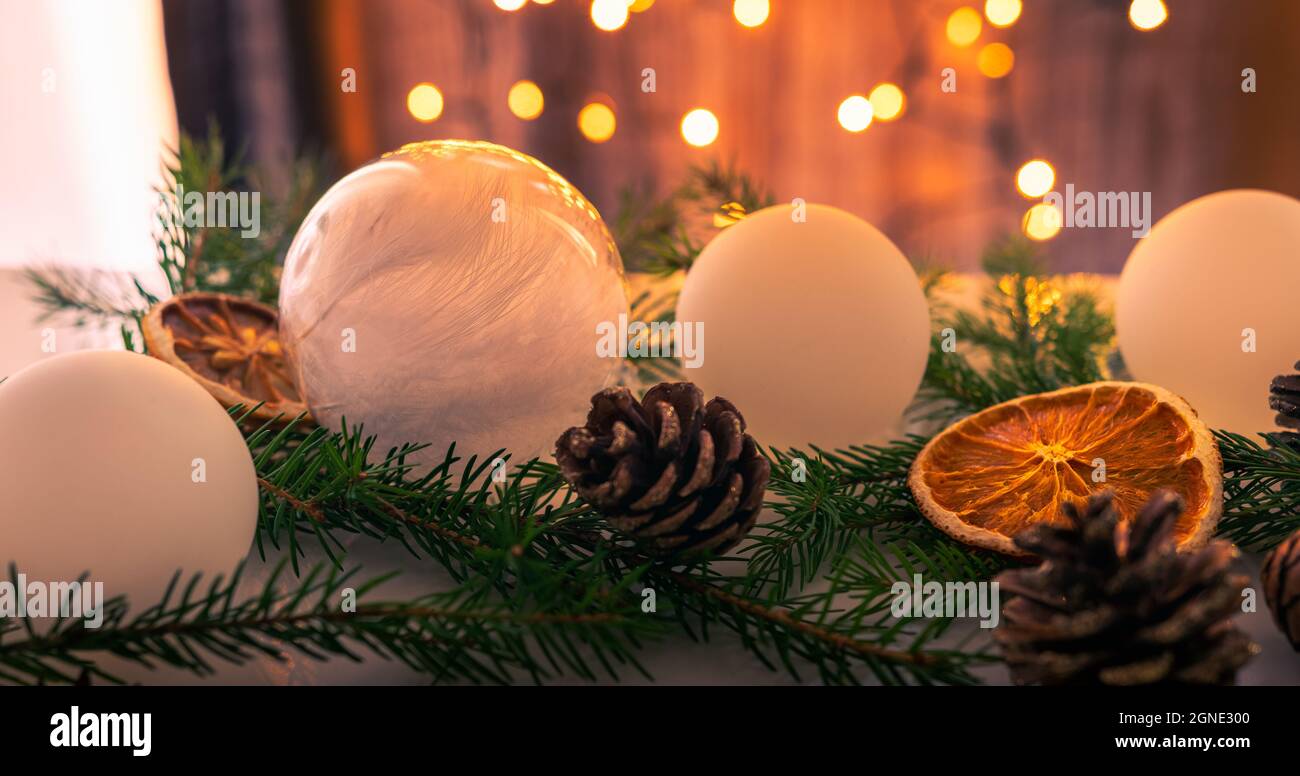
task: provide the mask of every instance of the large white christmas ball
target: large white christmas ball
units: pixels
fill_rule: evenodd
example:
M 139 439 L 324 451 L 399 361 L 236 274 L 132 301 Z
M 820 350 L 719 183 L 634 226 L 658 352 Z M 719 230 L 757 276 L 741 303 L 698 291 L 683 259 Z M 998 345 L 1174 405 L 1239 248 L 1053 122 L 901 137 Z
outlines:
M 1281 194 L 1258 190 L 1229 190 L 1187 202 L 1160 220 L 1146 237 L 1137 242 L 1123 270 L 1117 291 L 1116 320 L 1119 348 L 1134 379 L 1159 384 L 1182 395 L 1211 426 L 1246 433 L 1275 430 L 1274 413 L 1267 407 L 1271 377 L 1290 371 L 1300 356 L 1300 306 L 1295 297 L 1300 284 L 1300 201 Z
M 616 324 L 628 308 L 619 253 L 598 212 L 576 188 L 536 159 L 496 144 L 465 141 L 433 141 L 410 145 L 357 170 L 334 185 L 309 213 L 288 252 L 280 296 L 281 334 L 314 418 L 328 427 L 363 424 L 365 433 L 377 435 L 380 452 L 405 443 L 428 443 L 415 462 L 441 461 L 452 442 L 461 456 L 508 448 L 514 462 L 549 453 L 562 430 L 581 422 L 592 395 L 608 384 L 620 361 L 597 353 L 597 325 Z
M 916 393 L 926 365 L 929 337 L 928 308 L 917 275 L 901 252 L 884 234 L 854 215 L 832 207 L 809 204 L 805 210 L 783 205 L 760 210 L 724 230 L 704 249 L 686 277 L 677 308 L 677 319 L 684 326 L 702 325 L 704 347 L 698 366 L 685 371 L 708 395 L 721 395 L 739 406 L 757 442 L 779 448 L 812 444 L 834 447 L 879 440 L 898 432 L 902 414 Z
M 102 582 L 105 599 L 125 594 L 135 614 L 158 601 L 175 572 L 203 573 L 206 586 L 218 573 L 227 577 L 249 552 L 258 513 L 258 490 L 252 458 L 236 425 L 213 397 L 181 372 L 154 358 L 123 351 L 84 351 L 55 356 L 25 368 L 0 386 L 0 564 L 14 563 L 30 582 L 71 582 L 87 571 L 91 582 Z

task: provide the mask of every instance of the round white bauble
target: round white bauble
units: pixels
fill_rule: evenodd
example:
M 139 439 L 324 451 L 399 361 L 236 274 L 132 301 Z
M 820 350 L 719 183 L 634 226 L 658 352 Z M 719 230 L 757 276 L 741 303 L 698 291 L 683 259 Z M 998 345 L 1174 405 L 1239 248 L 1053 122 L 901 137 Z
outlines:
M 558 434 L 582 421 L 592 395 L 607 385 L 621 364 L 597 354 L 597 324 L 617 322 L 628 310 L 620 256 L 598 212 L 575 187 L 536 159 L 496 144 L 467 141 L 430 141 L 407 146 L 351 173 L 332 187 L 309 213 L 288 251 L 280 295 L 281 335 L 313 416 L 326 427 L 362 424 L 367 435 L 376 435 L 379 452 L 410 442 L 430 445 L 411 459 L 417 463 L 441 462 L 452 442 L 461 457 L 508 448 L 514 462 L 551 453 Z
M 724 229 L 701 253 L 686 278 L 677 307 L 677 319 L 684 327 L 702 324 L 705 344 L 700 365 L 685 372 L 708 395 L 724 396 L 739 407 L 758 443 L 777 448 L 812 445 L 835 447 L 878 440 L 898 431 L 902 414 L 915 395 L 927 362 L 930 326 L 927 305 L 917 275 L 899 249 L 880 231 L 856 216 L 830 206 L 806 205 L 806 220 L 797 220 L 793 207 L 782 205 L 761 210 Z
M 1116 320 L 1119 348 L 1133 378 L 1160 385 L 1182 395 L 1211 426 L 1246 433 L 1274 430 L 1275 426 L 1268 404 L 1270 378 L 1289 370 L 1300 357 L 1300 310 L 1293 293 L 1300 285 L 1300 201 L 1278 193 L 1256 190 L 1229 190 L 1198 198 L 1170 212 L 1135 246 L 1121 274 L 1116 297 Z
M 105 599 L 127 594 L 132 613 L 157 603 L 177 570 L 187 577 L 201 572 L 207 584 L 218 574 L 228 576 L 250 550 L 258 512 L 258 488 L 252 459 L 237 426 L 213 397 L 179 371 L 155 358 L 123 351 L 84 351 L 49 357 L 19 372 L 0 385 L 0 518 L 0 564 L 14 563 L 29 581 L 71 582 L 87 571 L 91 582 L 102 582 Z

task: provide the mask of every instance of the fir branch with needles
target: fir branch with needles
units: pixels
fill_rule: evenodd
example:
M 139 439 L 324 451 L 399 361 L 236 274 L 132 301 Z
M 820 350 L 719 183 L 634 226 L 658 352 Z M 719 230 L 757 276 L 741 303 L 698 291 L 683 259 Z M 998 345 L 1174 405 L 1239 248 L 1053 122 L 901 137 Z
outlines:
M 197 575 L 180 588 L 176 577 L 158 604 L 133 617 L 124 598 L 106 601 L 98 628 L 84 618 L 64 617 L 40 628 L 29 618 L 0 620 L 0 681 L 16 684 L 124 683 L 124 678 L 104 663 L 109 656 L 150 669 L 167 666 L 201 677 L 212 675 L 217 664 L 239 665 L 259 657 L 283 662 L 290 648 L 315 660 L 340 659 L 359 661 L 364 655 L 398 661 L 434 682 L 503 683 L 529 679 L 539 682 L 568 672 L 595 679 L 591 663 L 599 661 L 617 678 L 616 666 L 633 663 L 638 640 L 656 626 L 633 609 L 614 610 L 567 598 L 545 610 L 524 611 L 492 603 L 469 584 L 447 592 L 398 601 L 370 601 L 367 594 L 392 576 L 354 583 L 355 570 L 345 572 L 328 565 L 314 567 L 299 580 L 288 579 L 282 562 L 256 594 L 240 596 L 240 570 L 229 581 L 218 578 L 205 588 Z M 569 646 L 576 633 L 581 635 L 587 654 L 578 654 Z

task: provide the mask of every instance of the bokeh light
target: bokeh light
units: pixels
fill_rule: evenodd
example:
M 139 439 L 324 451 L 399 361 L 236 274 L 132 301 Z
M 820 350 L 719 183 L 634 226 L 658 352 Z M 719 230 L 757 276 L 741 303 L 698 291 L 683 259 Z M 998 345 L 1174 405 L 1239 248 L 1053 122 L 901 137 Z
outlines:
M 616 126 L 615 112 L 609 106 L 598 102 L 593 102 L 584 106 L 578 114 L 578 125 L 581 132 L 586 139 L 594 143 L 602 143 L 610 139 L 615 132 Z
M 688 112 L 684 117 L 681 123 L 681 134 L 688 144 L 697 147 L 702 147 L 710 145 L 717 139 L 719 132 L 719 122 L 715 115 L 707 109 L 698 108 Z
M 995 27 L 1004 28 L 1014 24 L 1022 13 L 1022 0 L 986 0 L 984 7 L 985 18 Z
M 1044 241 L 1052 239 L 1060 232 L 1063 222 L 1061 211 L 1056 207 L 1048 203 L 1043 202 L 1031 206 L 1025 214 L 1022 224 L 1024 234 L 1031 239 L 1037 241 Z
M 1131 24 L 1137 29 L 1145 31 L 1154 29 L 1164 23 L 1168 17 L 1168 10 L 1163 0 L 1132 0 L 1128 13 Z
M 633 13 L 641 13 L 651 8 L 654 4 L 655 0 L 633 0 L 629 4 L 629 10 Z
M 502 10 L 511 12 L 516 11 L 523 7 L 527 2 L 527 0 L 493 0 L 494 4 L 497 7 Z
M 1016 181 L 1017 188 L 1025 196 L 1032 199 L 1039 198 L 1051 191 L 1055 183 L 1055 172 L 1050 163 L 1042 159 L 1033 159 L 1022 165 L 1017 172 Z
M 885 82 L 877 85 L 869 94 L 868 98 L 874 118 L 883 121 L 891 121 L 901 116 L 905 108 L 906 101 L 904 93 L 898 86 L 892 83 Z
M 548 5 L 553 4 L 556 0 L 533 0 L 534 3 L 540 5 Z
M 751 28 L 758 27 L 766 21 L 770 13 L 770 5 L 769 0 L 733 0 L 733 15 L 741 25 Z
M 541 115 L 544 105 L 543 93 L 538 85 L 531 81 L 521 79 L 510 88 L 507 98 L 509 108 L 516 117 L 526 120 L 532 120 Z
M 441 115 L 444 105 L 443 97 L 440 91 L 430 83 L 424 82 L 418 84 L 411 89 L 407 97 L 407 104 L 408 110 L 413 117 L 419 121 L 427 123 L 435 120 Z
M 960 7 L 949 16 L 946 26 L 946 34 L 949 41 L 954 45 L 961 47 L 969 46 L 979 37 L 982 26 L 982 19 L 979 13 L 970 7 Z
M 851 132 L 862 132 L 871 124 L 873 117 L 873 109 L 871 104 L 865 96 L 859 95 L 852 95 L 840 103 L 838 110 L 838 121 L 843 128 Z
M 626 0 L 593 0 L 590 12 L 591 18 L 596 27 L 605 31 L 614 31 L 620 29 L 627 23 L 629 15 L 629 8 Z
M 981 73 L 990 78 L 1001 78 L 1010 73 L 1014 66 L 1014 54 L 1010 47 L 1000 41 L 983 46 L 977 57 L 977 65 Z

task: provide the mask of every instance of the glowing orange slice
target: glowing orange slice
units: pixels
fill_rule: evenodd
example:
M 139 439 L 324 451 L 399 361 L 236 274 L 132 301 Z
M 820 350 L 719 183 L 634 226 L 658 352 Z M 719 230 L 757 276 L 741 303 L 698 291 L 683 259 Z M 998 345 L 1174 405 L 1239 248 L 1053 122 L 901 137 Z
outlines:
M 968 544 L 1012 555 L 1025 555 L 1011 540 L 1016 533 L 1040 522 L 1063 524 L 1061 505 L 1068 499 L 1081 504 L 1092 493 L 1111 489 L 1122 521 L 1130 520 L 1156 489 L 1171 489 L 1183 498 L 1185 509 L 1174 532 L 1179 549 L 1202 546 L 1212 535 L 1222 512 L 1221 458 L 1211 432 L 1182 398 L 1158 386 L 1140 383 L 1100 382 L 1011 400 L 959 421 L 932 439 L 916 458 L 908 478 L 910 487 L 926 517 L 944 532 Z

